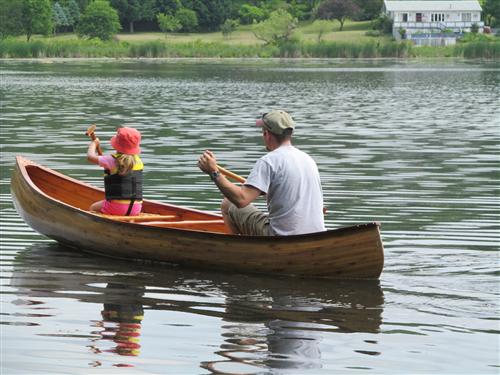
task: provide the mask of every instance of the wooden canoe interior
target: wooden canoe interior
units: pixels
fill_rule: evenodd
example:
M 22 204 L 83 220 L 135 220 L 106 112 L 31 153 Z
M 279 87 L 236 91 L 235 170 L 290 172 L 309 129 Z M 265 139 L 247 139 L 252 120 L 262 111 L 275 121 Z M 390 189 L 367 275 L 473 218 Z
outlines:
M 137 216 L 117 216 L 94 213 L 88 211 L 91 203 L 104 199 L 104 191 L 40 166 L 29 164 L 25 166 L 30 179 L 35 186 L 51 198 L 76 208 L 86 211 L 93 215 L 107 219 L 135 223 L 139 225 L 144 225 L 167 228 L 176 228 L 186 230 L 222 233 L 230 233 L 219 215 L 212 214 L 147 200 L 143 201 L 143 212 Z

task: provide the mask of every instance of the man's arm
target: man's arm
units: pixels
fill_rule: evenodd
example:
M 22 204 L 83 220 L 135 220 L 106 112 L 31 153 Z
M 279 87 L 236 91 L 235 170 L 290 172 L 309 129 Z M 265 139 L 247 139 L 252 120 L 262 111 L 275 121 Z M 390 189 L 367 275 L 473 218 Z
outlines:
M 224 175 L 220 174 L 214 181 L 216 185 L 224 196 L 233 203 L 236 207 L 241 208 L 245 207 L 252 202 L 259 196 L 261 195 L 261 191 L 251 186 L 246 185 L 240 186 L 231 183 Z
M 217 177 L 214 180 L 216 185 L 224 196 L 239 208 L 245 207 L 257 198 L 261 193 L 261 191 L 251 186 L 245 186 L 247 185 L 239 186 L 231 183 L 226 177 L 219 173 Z M 215 155 L 211 151 L 207 150 L 200 157 L 198 163 L 198 167 L 207 174 L 211 175 L 215 172 L 218 172 Z

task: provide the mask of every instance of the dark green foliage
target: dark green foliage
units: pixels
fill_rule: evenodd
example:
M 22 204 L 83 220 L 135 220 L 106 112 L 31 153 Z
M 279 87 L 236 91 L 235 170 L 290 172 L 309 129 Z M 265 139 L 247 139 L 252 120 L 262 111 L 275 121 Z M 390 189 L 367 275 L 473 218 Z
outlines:
M 59 30 L 58 29 L 66 27 L 70 25 L 70 21 L 68 17 L 66 9 L 62 7 L 60 3 L 58 2 L 57 2 L 53 4 L 52 11 L 52 18 L 54 26 L 55 31 Z
M 174 15 L 177 10 L 183 7 L 182 6 L 181 0 L 156 0 L 156 11 L 159 13 Z
M 102 40 L 108 40 L 121 29 L 119 18 L 116 10 L 110 6 L 110 4 L 105 0 L 95 0 L 89 5 L 80 19 L 80 21 L 77 27 L 77 32 L 79 36 L 91 38 L 98 38 Z
M 318 7 L 317 14 L 318 19 L 325 19 L 330 20 L 337 19 L 340 23 L 340 31 L 342 31 L 344 23 L 347 18 L 355 18 L 360 11 L 360 9 L 356 3 L 352 0 L 327 0 Z
M 15 36 L 24 34 L 23 12 L 24 6 L 24 0 L 0 0 L 0 37 L 4 38 L 8 36 Z
M 66 7 L 65 5 L 66 12 L 70 26 L 75 26 L 78 22 L 80 18 L 81 14 L 80 8 L 75 0 L 70 0 L 66 1 Z
M 40 34 L 47 35 L 53 30 L 52 15 L 52 8 L 50 0 L 24 0 L 23 17 L 24 32 L 26 33 L 28 42 L 33 34 Z
M 156 10 L 156 0 L 110 0 L 110 5 L 118 11 L 119 18 L 123 25 L 127 25 L 130 32 L 134 32 L 134 22 L 144 20 L 150 20 L 154 19 Z
M 188 32 L 192 32 L 197 30 L 198 24 L 198 18 L 196 12 L 190 9 L 185 8 L 181 8 L 175 13 L 175 17 L 181 26 L 181 30 Z
M 383 14 L 378 17 L 372 21 L 372 28 L 386 34 L 392 34 L 393 21 L 392 20 L 388 15 Z
M 197 15 L 199 27 L 200 31 L 213 31 L 218 30 L 220 26 L 226 19 L 231 18 L 232 2 L 231 0 L 183 0 L 182 2 L 184 7 L 195 11 Z
M 491 26 L 495 27 L 499 27 L 500 25 L 500 0 L 485 0 L 483 7 L 483 15 L 484 13 L 486 23 Z
M 357 16 L 357 20 L 371 20 L 377 18 L 381 14 L 383 5 L 383 0 L 354 0 L 358 6 L 360 10 Z

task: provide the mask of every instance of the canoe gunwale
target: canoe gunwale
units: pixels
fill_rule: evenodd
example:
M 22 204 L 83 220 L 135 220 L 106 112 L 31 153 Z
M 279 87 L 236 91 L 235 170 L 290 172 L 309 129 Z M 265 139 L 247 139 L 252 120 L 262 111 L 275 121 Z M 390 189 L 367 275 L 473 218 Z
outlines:
M 28 166 L 39 168 L 45 172 L 74 183 L 86 188 L 103 192 L 103 190 L 92 185 L 80 181 L 44 166 L 40 165 L 21 156 L 17 156 L 16 159 L 19 170 L 30 187 L 33 190 L 48 201 L 55 202 L 76 213 L 85 215 L 91 220 L 95 222 L 112 223 L 119 225 L 135 227 L 140 226 L 153 233 L 156 231 L 161 232 L 167 231 L 178 232 L 186 232 L 188 230 L 177 228 L 159 227 L 143 225 L 129 222 L 116 220 L 88 211 L 77 208 L 50 196 L 41 190 L 34 182 L 31 178 L 27 170 Z M 342 236 L 350 232 L 373 227 L 380 227 L 380 223 L 376 222 L 372 222 L 357 225 L 313 233 L 285 236 L 272 236 L 273 241 L 286 242 L 295 242 L 298 240 L 311 240 L 315 239 L 319 240 L 326 238 L 337 236 Z M 189 235 L 191 236 L 232 238 L 239 241 L 243 240 L 247 241 L 266 242 L 269 240 L 269 236 L 259 236 L 239 235 L 189 230 Z M 189 208 L 189 211 L 206 214 L 209 212 Z M 164 203 L 146 199 L 143 201 L 161 205 Z M 222 218 L 222 214 L 208 213 L 214 216 L 214 219 Z M 168 205 L 174 208 L 178 207 L 174 205 Z

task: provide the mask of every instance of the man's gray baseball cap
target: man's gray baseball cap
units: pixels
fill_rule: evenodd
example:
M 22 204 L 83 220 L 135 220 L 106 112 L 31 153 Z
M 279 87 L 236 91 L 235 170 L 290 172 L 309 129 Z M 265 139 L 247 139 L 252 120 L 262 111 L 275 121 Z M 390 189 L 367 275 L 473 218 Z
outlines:
M 280 135 L 287 129 L 295 129 L 295 124 L 291 116 L 286 112 L 282 110 L 273 110 L 269 112 L 264 114 L 263 114 L 261 118 L 256 121 L 256 125 L 263 127 L 275 134 Z

